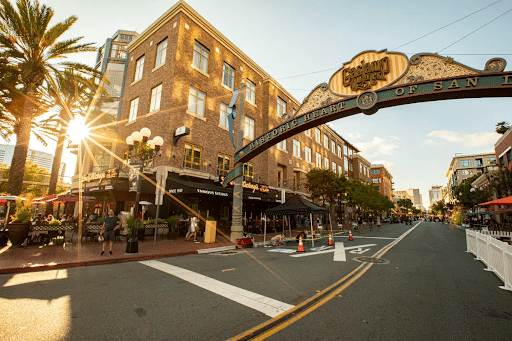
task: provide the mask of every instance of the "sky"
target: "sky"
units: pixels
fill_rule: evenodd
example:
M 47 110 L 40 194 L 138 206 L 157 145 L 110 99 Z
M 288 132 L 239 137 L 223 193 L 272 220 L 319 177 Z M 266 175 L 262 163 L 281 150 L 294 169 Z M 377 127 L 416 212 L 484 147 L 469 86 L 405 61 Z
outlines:
M 482 70 L 489 59 L 499 57 L 512 60 L 512 0 L 438 0 L 424 1 L 386 0 L 335 1 L 265 0 L 188 0 L 188 4 L 276 80 L 298 100 L 302 101 L 317 85 L 328 81 L 332 74 L 359 53 L 368 50 L 387 50 L 405 53 L 409 57 L 419 52 L 438 53 L 470 67 Z M 428 191 L 432 185 L 447 185 L 446 172 L 455 153 L 470 154 L 494 152 L 494 144 L 500 136 L 495 132 L 496 122 L 511 121 L 512 98 L 488 98 L 483 99 L 464 99 L 423 103 L 383 109 L 370 116 L 359 114 L 328 123 L 334 130 L 361 151 L 361 155 L 373 164 L 384 164 L 392 175 L 395 191 L 419 187 L 425 208 L 429 206 Z M 172 0 L 39 0 L 55 10 L 55 23 L 75 14 L 80 19 L 63 38 L 83 36 L 81 42 L 95 43 L 98 48 L 119 29 L 141 32 L 176 3 Z M 63 160 L 67 165 L 67 175 L 73 175 L 76 158 L 67 152 Z M 72 59 L 92 66 L 97 55 L 89 53 Z M 53 153 L 55 144 L 45 148 L 32 139 L 31 148 Z M 504 71 L 512 70 L 510 63 Z

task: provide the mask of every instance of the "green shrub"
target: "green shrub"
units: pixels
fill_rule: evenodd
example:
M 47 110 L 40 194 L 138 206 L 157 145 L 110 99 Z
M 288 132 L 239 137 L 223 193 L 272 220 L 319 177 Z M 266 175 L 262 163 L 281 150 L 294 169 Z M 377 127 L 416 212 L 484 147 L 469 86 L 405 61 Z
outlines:
M 49 226 L 60 226 L 61 224 L 61 222 L 60 221 L 55 219 L 48 223 Z
M 208 216 L 207 219 L 209 221 L 215 221 L 215 218 L 212 216 Z
M 31 221 L 32 213 L 33 205 L 32 207 L 32 202 L 28 200 L 26 200 L 22 205 L 21 207 L 17 208 L 17 210 L 15 214 L 11 216 L 12 222 L 17 223 L 28 223 Z M 17 203 L 17 207 L 18 206 L 22 203 Z

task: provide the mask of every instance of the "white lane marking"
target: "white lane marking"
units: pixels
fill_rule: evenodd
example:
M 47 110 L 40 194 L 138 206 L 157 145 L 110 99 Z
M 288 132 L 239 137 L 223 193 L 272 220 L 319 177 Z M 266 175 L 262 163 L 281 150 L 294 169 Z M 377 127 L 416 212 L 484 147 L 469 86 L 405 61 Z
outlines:
M 350 253 L 355 254 L 362 254 L 370 250 L 369 248 L 366 249 L 360 248 L 357 249 L 349 251 Z
M 346 255 L 345 251 L 344 244 L 343 242 L 336 242 L 335 244 L 335 248 L 333 261 L 346 261 Z
M 321 251 L 332 248 L 332 246 L 321 246 L 319 247 L 312 248 L 309 250 L 314 251 Z
M 369 236 L 370 237 L 362 236 L 353 236 L 353 238 L 359 238 L 376 239 L 384 239 L 395 240 L 398 238 L 386 237 L 376 237 L 378 236 L 373 237 Z M 349 237 L 347 236 L 335 236 L 338 237 Z
M 239 288 L 191 271 L 158 261 L 152 260 L 140 261 L 139 263 L 172 275 L 211 292 L 263 313 L 270 317 L 274 317 L 294 307 L 294 306 L 261 295 L 244 289 Z
M 331 252 L 335 252 L 335 249 L 332 249 L 328 250 L 320 251 L 308 253 L 303 253 L 294 255 L 290 255 L 290 257 L 301 257 L 312 256 L 327 253 Z M 364 244 L 366 245 L 361 245 L 349 247 L 345 247 L 344 249 L 346 250 L 350 250 L 365 247 L 369 247 L 377 245 L 378 244 Z
M 269 252 L 286 253 L 294 253 L 298 251 L 294 249 L 287 249 L 277 248 L 275 249 L 271 249 L 267 251 Z

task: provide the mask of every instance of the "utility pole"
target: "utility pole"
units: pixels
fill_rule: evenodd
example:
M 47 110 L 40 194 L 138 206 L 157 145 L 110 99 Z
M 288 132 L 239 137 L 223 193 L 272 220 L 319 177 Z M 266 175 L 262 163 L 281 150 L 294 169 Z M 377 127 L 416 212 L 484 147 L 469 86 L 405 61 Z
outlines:
M 233 196 L 233 204 L 232 217 L 231 234 L 230 236 L 232 241 L 243 238 L 243 224 L 242 220 L 243 216 L 243 189 L 242 185 L 243 181 L 243 175 L 237 177 L 234 179 Z M 238 117 L 238 125 L 237 134 L 236 149 L 239 150 L 243 147 L 245 118 L 244 117 L 245 92 L 246 90 L 244 81 L 240 85 L 240 95 Z M 237 162 L 234 166 L 234 168 L 241 167 L 243 168 L 243 163 Z

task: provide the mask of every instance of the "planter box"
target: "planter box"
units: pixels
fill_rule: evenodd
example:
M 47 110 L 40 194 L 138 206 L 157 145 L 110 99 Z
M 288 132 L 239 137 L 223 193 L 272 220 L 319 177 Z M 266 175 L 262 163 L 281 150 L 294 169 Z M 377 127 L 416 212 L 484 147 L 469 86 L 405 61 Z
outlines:
M 21 247 L 22 244 L 28 236 L 29 234 L 31 224 L 29 223 L 10 223 L 8 226 L 8 237 L 14 247 Z

